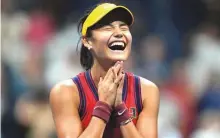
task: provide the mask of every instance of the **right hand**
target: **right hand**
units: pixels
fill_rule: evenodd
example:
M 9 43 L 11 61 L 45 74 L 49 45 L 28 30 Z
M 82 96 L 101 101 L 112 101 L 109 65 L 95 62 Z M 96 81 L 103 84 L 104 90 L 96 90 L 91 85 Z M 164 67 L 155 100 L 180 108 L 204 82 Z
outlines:
M 114 66 L 109 69 L 104 78 L 100 77 L 100 80 L 98 86 L 98 92 L 99 100 L 106 103 L 113 108 L 115 100 L 118 86 L 120 81 L 121 81 L 122 77 L 120 74 L 118 77 L 117 73 L 118 74 L 122 67 L 123 66 L 119 63 L 121 62 L 117 62 Z

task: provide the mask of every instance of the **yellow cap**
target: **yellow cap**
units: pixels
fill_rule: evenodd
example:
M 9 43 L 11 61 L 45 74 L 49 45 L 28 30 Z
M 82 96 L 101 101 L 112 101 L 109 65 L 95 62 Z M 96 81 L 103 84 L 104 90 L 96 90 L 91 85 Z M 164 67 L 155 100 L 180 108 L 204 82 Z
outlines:
M 105 4 L 101 4 L 96 7 L 89 15 L 85 21 L 82 27 L 82 36 L 85 36 L 87 32 L 87 29 L 92 26 L 99 21 L 110 12 L 116 9 L 124 9 L 122 10 L 126 11 L 127 15 L 131 17 L 129 18 L 128 19 L 128 25 L 132 25 L 134 21 L 134 18 L 132 12 L 127 8 L 123 6 L 118 6 L 114 4 L 108 3 L 103 3 Z

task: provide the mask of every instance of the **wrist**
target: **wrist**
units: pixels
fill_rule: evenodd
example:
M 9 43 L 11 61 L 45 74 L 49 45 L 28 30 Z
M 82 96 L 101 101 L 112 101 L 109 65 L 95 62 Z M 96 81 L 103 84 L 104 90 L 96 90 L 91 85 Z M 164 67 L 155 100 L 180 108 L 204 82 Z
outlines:
M 107 103 L 102 101 L 98 101 L 95 106 L 93 111 L 92 116 L 93 116 L 97 117 L 101 119 L 106 123 L 108 122 L 110 117 L 113 110 Z
M 123 101 L 121 96 L 117 96 L 115 100 L 114 107 L 116 107 L 120 105 L 121 104 L 123 104 Z
M 124 125 L 130 122 L 131 121 L 128 109 L 123 101 L 121 104 L 117 105 L 114 109 L 114 116 L 116 120 L 116 125 L 119 126 Z
M 121 101 L 115 101 L 114 107 L 116 108 L 118 106 L 124 103 Z
M 99 98 L 99 101 L 97 102 L 102 102 L 106 104 L 112 108 L 112 104 L 109 102 L 108 101 L 106 98 Z

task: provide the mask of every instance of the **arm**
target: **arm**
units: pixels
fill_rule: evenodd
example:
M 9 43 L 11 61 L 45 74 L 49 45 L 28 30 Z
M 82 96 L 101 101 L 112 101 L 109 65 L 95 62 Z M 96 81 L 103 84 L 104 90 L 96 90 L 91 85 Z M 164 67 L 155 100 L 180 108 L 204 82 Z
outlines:
M 157 87 L 152 83 L 148 81 L 143 78 L 141 78 L 141 88 L 143 100 L 143 109 L 139 116 L 136 127 L 135 126 L 133 123 L 134 122 L 131 122 L 126 125 L 120 127 L 124 138 L 134 138 L 132 137 L 139 138 L 157 138 L 157 123 L 159 104 L 159 91 Z
M 88 138 L 86 137 L 93 138 L 101 138 L 104 131 L 105 125 L 104 121 L 96 117 L 92 117 L 92 118 L 87 128 L 83 131 L 83 130 L 80 118 L 78 113 L 79 99 L 78 91 L 75 85 L 72 81 L 71 79 L 60 84 L 58 84 L 51 90 L 50 97 L 50 103 L 53 116 L 56 127 L 58 138 Z

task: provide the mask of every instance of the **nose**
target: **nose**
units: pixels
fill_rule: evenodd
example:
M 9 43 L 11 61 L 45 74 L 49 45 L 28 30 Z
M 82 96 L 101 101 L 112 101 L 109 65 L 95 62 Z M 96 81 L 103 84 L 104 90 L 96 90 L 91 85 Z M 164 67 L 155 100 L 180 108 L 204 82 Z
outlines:
M 123 37 L 123 34 L 121 30 L 120 31 L 120 27 L 119 29 L 118 27 L 114 29 L 114 37 L 120 38 Z

